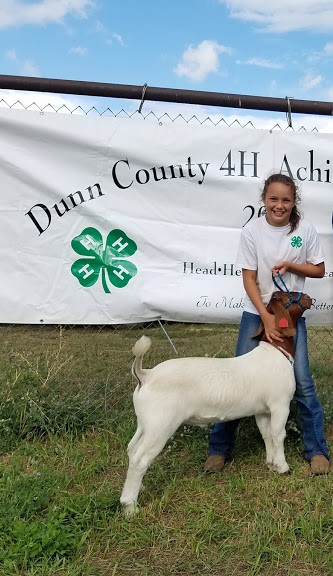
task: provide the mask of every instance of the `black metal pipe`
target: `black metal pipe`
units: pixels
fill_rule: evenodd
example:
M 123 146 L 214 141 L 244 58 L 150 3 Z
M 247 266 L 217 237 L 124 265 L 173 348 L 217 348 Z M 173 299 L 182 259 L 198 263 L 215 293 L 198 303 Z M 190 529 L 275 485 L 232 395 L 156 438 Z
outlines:
M 144 86 L 79 81 L 6 75 L 0 75 L 0 89 L 31 91 L 81 95 L 141 100 L 144 93 L 144 100 L 169 102 L 224 107 L 239 109 L 248 109 L 318 115 L 333 115 L 333 102 L 301 100 L 290 98 L 276 98 L 190 90 L 164 88 L 147 86 L 144 91 Z

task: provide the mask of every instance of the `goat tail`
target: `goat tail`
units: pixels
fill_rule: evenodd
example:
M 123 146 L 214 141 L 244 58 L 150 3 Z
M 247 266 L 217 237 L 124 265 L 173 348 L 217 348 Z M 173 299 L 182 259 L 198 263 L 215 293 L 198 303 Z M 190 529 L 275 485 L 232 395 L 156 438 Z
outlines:
M 143 355 L 147 352 L 151 345 L 151 339 L 143 335 L 135 344 L 132 350 L 135 357 L 132 367 L 132 373 L 137 380 L 140 388 L 142 385 L 142 361 Z

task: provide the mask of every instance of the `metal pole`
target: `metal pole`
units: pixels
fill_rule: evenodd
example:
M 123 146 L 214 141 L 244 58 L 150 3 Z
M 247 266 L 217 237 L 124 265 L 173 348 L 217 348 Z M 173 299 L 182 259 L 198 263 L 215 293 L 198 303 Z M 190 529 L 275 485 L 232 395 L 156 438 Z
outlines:
M 153 87 L 148 85 L 145 90 L 145 100 L 193 104 L 241 109 L 251 109 L 292 113 L 319 115 L 333 115 L 333 103 L 329 102 L 253 96 L 223 93 Z M 18 76 L 0 75 L 0 89 L 31 91 L 81 95 L 114 98 L 141 100 L 143 86 L 67 80 Z

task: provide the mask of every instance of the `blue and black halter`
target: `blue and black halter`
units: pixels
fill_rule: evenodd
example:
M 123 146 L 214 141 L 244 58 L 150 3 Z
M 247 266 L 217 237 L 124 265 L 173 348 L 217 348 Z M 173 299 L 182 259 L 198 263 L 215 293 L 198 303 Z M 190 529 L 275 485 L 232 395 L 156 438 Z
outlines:
M 304 313 L 305 309 L 302 304 L 301 305 L 300 299 L 303 293 L 299 292 L 297 297 L 295 300 L 287 287 L 279 271 L 278 273 L 278 277 L 285 289 L 289 297 L 289 301 L 285 306 L 285 308 L 287 308 L 293 303 L 295 303 L 299 305 L 303 311 Z M 272 278 L 275 285 L 280 291 L 285 291 L 278 284 L 275 277 L 274 276 L 272 272 Z

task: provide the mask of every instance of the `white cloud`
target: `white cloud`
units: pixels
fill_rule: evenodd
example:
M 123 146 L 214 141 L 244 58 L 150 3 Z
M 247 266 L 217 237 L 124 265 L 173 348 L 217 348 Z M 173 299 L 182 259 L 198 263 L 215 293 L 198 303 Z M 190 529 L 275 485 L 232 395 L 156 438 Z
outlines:
M 333 53 L 333 42 L 329 42 L 325 44 L 325 46 L 320 50 L 310 50 L 305 52 L 304 56 L 307 62 L 308 61 L 312 65 L 316 65 L 321 62 L 326 62 L 332 57 Z
M 333 52 L 333 42 L 329 42 L 331 43 L 327 43 L 324 47 L 324 50 L 326 54 L 332 54 Z
M 112 45 L 115 41 L 121 45 L 122 46 L 126 45 L 125 44 L 123 38 L 120 34 L 113 32 L 115 33 L 110 33 L 101 21 L 97 20 L 94 26 L 96 30 L 99 34 L 103 34 L 106 38 L 105 42 L 109 45 Z
M 326 93 L 327 95 L 327 97 L 328 101 L 332 101 L 333 99 L 333 86 L 329 88 Z
M 291 0 L 269 0 L 269 2 L 263 2 L 263 0 L 218 0 L 226 5 L 230 12 L 230 16 L 239 19 L 257 24 L 261 30 L 278 33 L 299 30 L 309 30 L 328 31 L 333 30 L 333 5 L 332 0 Z
M 280 69 L 284 68 L 284 64 L 275 63 L 262 58 L 258 58 L 252 57 L 254 58 L 251 58 L 246 61 L 239 61 L 239 59 L 236 63 L 238 64 L 251 65 L 259 67 L 267 68 L 272 69 Z
M 119 44 L 123 46 L 124 44 L 122 36 L 116 33 L 113 33 L 112 36 L 112 38 L 116 40 Z
M 25 60 L 21 65 L 21 73 L 23 76 L 36 77 L 40 77 L 40 73 L 38 68 L 32 61 L 28 60 Z
M 36 24 L 43 25 L 52 22 L 60 22 L 68 15 L 72 15 L 81 18 L 86 18 L 88 9 L 95 6 L 95 0 L 42 0 L 38 2 L 24 2 L 20 0 L 7 0 L 0 3 L 0 28 L 8 28 L 14 26 L 19 26 L 31 24 Z
M 5 55 L 6 59 L 13 61 L 17 61 L 18 60 L 17 55 L 15 49 L 10 49 L 6 51 Z
M 72 47 L 69 51 L 70 54 L 76 54 L 82 56 L 86 55 L 87 49 L 81 46 L 74 46 L 76 47 Z
M 177 75 L 186 77 L 193 81 L 202 82 L 209 73 L 216 73 L 219 68 L 219 55 L 222 53 L 231 53 L 231 49 L 222 45 L 221 45 L 214 41 L 204 40 L 196 47 L 190 45 L 184 52 L 180 61 L 174 71 Z
M 112 33 L 112 34 L 108 36 L 106 40 L 106 44 L 110 45 L 114 44 L 114 40 L 122 46 L 125 46 L 122 36 L 116 33 Z
M 316 76 L 312 71 L 308 71 L 300 81 L 300 84 L 302 88 L 306 90 L 311 89 L 319 85 L 322 81 L 322 76 L 318 74 Z
M 6 59 L 10 60 L 16 64 L 16 67 L 21 75 L 27 76 L 40 77 L 40 72 L 38 67 L 33 61 L 28 59 L 24 60 L 20 59 L 17 54 L 15 49 L 10 49 L 5 52 Z
M 96 20 L 94 26 L 97 32 L 102 32 L 103 34 L 106 30 L 104 25 L 100 20 Z

